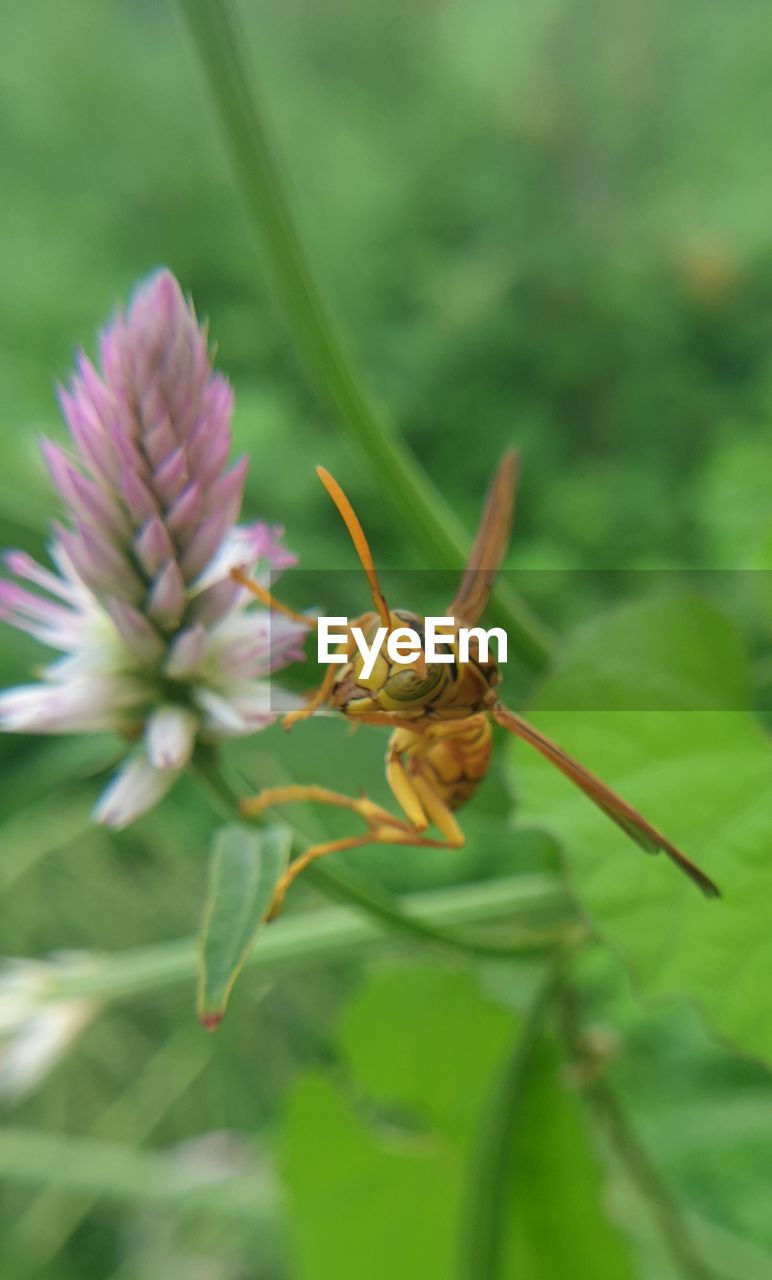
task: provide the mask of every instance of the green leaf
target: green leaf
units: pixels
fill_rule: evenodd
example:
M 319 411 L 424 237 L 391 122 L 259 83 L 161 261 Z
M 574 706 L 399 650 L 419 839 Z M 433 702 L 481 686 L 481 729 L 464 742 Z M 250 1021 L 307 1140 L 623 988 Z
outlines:
M 564 651 L 562 663 L 540 689 L 539 708 L 574 711 L 689 710 L 746 709 L 750 695 L 750 676 L 744 641 L 726 618 L 704 599 L 690 595 L 671 595 L 627 605 L 593 620 L 578 631 Z
M 208 1029 L 216 1029 L 224 1015 L 233 985 L 248 957 L 272 900 L 276 884 L 287 864 L 291 837 L 287 828 L 275 826 L 257 830 L 230 824 L 220 829 L 214 839 L 210 866 L 209 887 L 201 931 L 198 1011 L 201 1022 Z
M 543 730 L 615 788 L 716 880 L 724 896 L 710 903 L 664 858 L 644 855 L 557 772 L 523 746 L 516 749 L 516 776 L 524 815 L 550 828 L 561 840 L 575 892 L 601 935 L 627 960 L 641 993 L 650 998 L 685 996 L 697 1000 L 707 1024 L 747 1052 L 772 1060 L 772 1023 L 769 1018 L 768 976 L 772 965 L 772 754 L 766 736 L 740 700 L 749 683 L 743 647 L 724 619 L 703 602 L 684 597 L 637 604 L 598 621 L 569 649 L 558 673 L 545 683 L 532 718 Z M 591 711 L 587 684 L 594 679 L 598 697 Z
M 342 1061 L 335 1083 L 318 1073 L 304 1075 L 292 1090 L 282 1132 L 284 1174 L 293 1198 L 292 1229 L 298 1280 L 393 1280 L 414 1280 L 476 1273 L 459 1271 L 460 1223 L 468 1202 L 474 1207 L 478 1164 L 473 1160 L 480 1121 L 490 1119 L 489 1095 L 518 1024 L 511 1014 L 482 994 L 472 974 L 423 965 L 378 974 L 344 1012 L 338 1043 Z M 526 1073 L 526 1091 L 514 1108 L 515 1122 L 507 1138 L 504 1164 L 502 1268 L 495 1280 L 549 1280 L 564 1274 L 588 1279 L 608 1275 L 629 1280 L 631 1273 L 623 1247 L 604 1217 L 600 1199 L 600 1175 L 588 1147 L 579 1102 L 560 1082 L 556 1049 L 538 1042 L 538 1054 Z M 343 1095 L 339 1080 L 350 1083 Z
M 483 996 L 469 973 L 425 966 L 411 967 L 378 974 L 346 1009 L 337 1041 L 355 1087 L 342 1096 L 336 1084 L 319 1074 L 303 1076 L 293 1089 L 282 1131 L 284 1173 L 296 1205 L 290 1219 L 299 1280 L 358 1280 L 365 1274 L 369 1280 L 415 1280 L 456 1274 L 456 1227 L 466 1189 L 466 1163 L 476 1117 L 487 1087 L 513 1031 L 513 1016 Z
M 511 1014 L 481 992 L 472 974 L 421 965 L 382 975 L 344 1012 L 338 1041 L 360 1084 L 374 1098 L 391 1103 L 397 1101 L 410 1107 L 425 1125 L 453 1136 L 461 1144 L 470 1138 L 484 1089 L 512 1035 Z
M 369 1280 L 421 1280 L 435 1276 L 452 1276 L 454 1259 L 452 1221 L 461 1193 L 461 1168 L 458 1158 L 444 1148 L 443 1139 L 402 1133 L 399 1128 L 379 1130 L 363 1121 L 330 1081 L 319 1075 L 305 1074 L 294 1086 L 282 1134 L 285 1179 L 292 1195 L 293 1211 L 289 1220 L 295 1263 L 292 1274 L 299 1280 L 359 1280 L 365 1274 Z
M 505 1200 L 509 1229 L 505 1238 L 500 1273 L 502 1280 L 552 1280 L 559 1276 L 571 1276 L 573 1280 L 595 1280 L 599 1277 L 630 1280 L 635 1273 L 623 1239 L 608 1219 L 603 1208 L 603 1176 L 588 1140 L 586 1121 L 578 1097 L 560 1081 L 561 1057 L 556 1043 L 544 1037 L 537 1042 L 530 1055 L 510 1139 L 509 1166 Z

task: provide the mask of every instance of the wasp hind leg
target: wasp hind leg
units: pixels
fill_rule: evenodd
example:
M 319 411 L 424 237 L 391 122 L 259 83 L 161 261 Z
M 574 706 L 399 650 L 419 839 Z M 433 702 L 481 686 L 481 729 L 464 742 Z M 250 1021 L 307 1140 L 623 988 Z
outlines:
M 266 789 L 257 796 L 241 801 L 241 810 L 245 817 L 257 817 L 268 809 L 289 803 L 317 803 L 346 809 L 359 815 L 368 826 L 363 834 L 312 845 L 292 862 L 278 882 L 267 919 L 274 920 L 279 913 L 287 892 L 298 875 L 313 861 L 330 854 L 374 844 L 437 848 L 456 848 L 462 846 L 465 838 L 449 809 L 423 779 L 409 775 L 400 758 L 395 755 L 387 760 L 387 781 L 406 819 L 393 815 L 366 797 L 354 798 L 315 784 L 278 786 Z M 432 822 L 445 838 L 441 840 L 426 838 L 423 833 Z

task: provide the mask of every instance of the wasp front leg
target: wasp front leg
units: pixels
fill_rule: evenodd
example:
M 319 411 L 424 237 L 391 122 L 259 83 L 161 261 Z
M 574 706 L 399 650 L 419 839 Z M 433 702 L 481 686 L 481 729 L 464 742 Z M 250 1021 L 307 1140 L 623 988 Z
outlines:
M 346 629 L 346 640 L 335 648 L 336 662 L 330 662 L 319 686 L 309 694 L 303 706 L 286 714 L 282 722 L 285 729 L 289 730 L 296 724 L 311 717 L 329 702 L 340 673 L 342 663 L 350 661 L 356 650 L 353 628 L 362 624 L 365 620 L 364 616 L 354 620 Z
M 331 664 L 327 669 L 320 685 L 308 695 L 306 703 L 301 707 L 287 713 L 284 717 L 282 722 L 285 729 L 289 730 L 298 722 L 312 717 L 328 701 L 335 683 L 337 667 Z
M 267 588 L 240 569 L 232 569 L 231 578 L 240 585 L 251 592 L 259 601 L 272 611 L 278 612 L 310 630 L 317 630 L 319 620 L 298 612 L 277 599 Z M 310 693 L 304 706 L 288 713 L 283 720 L 284 727 L 289 729 L 296 723 L 312 716 L 329 698 L 336 678 L 336 667 L 330 665 L 320 685 Z M 347 644 L 339 648 L 337 652 L 347 653 L 350 636 Z

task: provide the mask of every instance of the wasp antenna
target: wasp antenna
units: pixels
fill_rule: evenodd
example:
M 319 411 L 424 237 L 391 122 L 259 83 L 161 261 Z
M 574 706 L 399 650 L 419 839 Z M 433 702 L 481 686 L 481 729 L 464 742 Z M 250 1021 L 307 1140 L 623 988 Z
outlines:
M 292 619 L 310 630 L 316 629 L 318 624 L 316 619 L 308 617 L 296 611 L 289 606 L 276 599 L 270 591 L 255 580 L 247 575 L 244 569 L 234 567 L 230 572 L 230 578 L 248 590 L 269 609 L 276 611 Z
M 318 466 L 316 470 L 318 476 L 340 514 L 355 547 L 358 556 L 368 579 L 374 604 L 383 624 L 390 629 L 392 624 L 388 607 L 380 587 L 370 548 L 358 518 L 345 494 L 333 476 L 324 467 Z

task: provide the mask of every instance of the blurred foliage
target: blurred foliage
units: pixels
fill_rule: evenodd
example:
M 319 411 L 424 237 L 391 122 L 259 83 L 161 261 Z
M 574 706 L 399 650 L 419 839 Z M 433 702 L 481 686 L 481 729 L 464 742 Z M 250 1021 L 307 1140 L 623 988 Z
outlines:
M 348 1009 L 340 1035 L 341 1071 L 337 1087 L 318 1075 L 301 1077 L 294 1090 L 283 1143 L 288 1184 L 300 1204 L 297 1237 L 299 1276 L 357 1278 L 364 1267 L 371 1277 L 450 1275 L 465 1226 L 464 1195 L 480 1173 L 472 1157 L 477 1125 L 517 1020 L 478 990 L 468 974 L 423 967 L 377 973 L 367 988 Z M 632 1277 L 623 1252 L 597 1204 L 596 1174 L 574 1100 L 556 1084 L 557 1052 L 545 1042 L 533 1057 L 517 1117 L 517 1141 L 506 1192 L 514 1208 L 502 1254 L 502 1274 L 552 1278 L 570 1271 L 578 1277 Z M 470 1245 L 470 1274 L 485 1274 L 473 1239 Z
M 513 830 L 507 751 L 463 819 L 470 841 L 463 851 L 365 851 L 340 862 L 395 892 L 554 868 L 561 836 L 572 887 L 610 948 L 580 958 L 576 974 L 588 1020 L 614 1027 L 611 1079 L 668 1186 L 681 1197 L 711 1275 L 746 1280 L 772 1276 L 768 1191 L 769 1071 L 735 1051 L 769 1060 L 766 744 L 743 708 L 770 688 L 766 574 L 726 575 L 710 588 L 730 617 L 674 597 L 587 619 L 632 587 L 645 593 L 673 570 L 771 568 L 772 172 L 766 163 L 772 31 L 763 3 L 502 0 L 430 0 L 423 4 L 243 0 L 243 19 L 303 236 L 368 381 L 447 498 L 471 528 L 492 463 L 512 440 L 523 449 L 523 481 L 509 565 L 529 602 L 561 630 L 583 623 L 536 702 L 553 730 L 603 768 L 727 882 L 727 903 L 706 907 L 659 859 L 647 862 L 519 750 L 515 782 L 528 822 Z M 17 1104 L 0 1139 L 0 1270 L 4 1280 L 167 1280 L 274 1280 L 402 1273 L 446 1280 L 455 1263 L 475 1126 L 529 998 L 529 967 L 439 963 L 395 942 L 389 965 L 336 963 L 263 984 L 244 975 L 218 1036 L 206 1039 L 193 1023 L 193 991 L 178 985 L 108 1007 L 37 1092 Z M 236 447 L 251 454 L 247 513 L 283 523 L 302 568 L 286 580 L 288 598 L 350 613 L 363 599 L 338 522 L 312 472 L 323 461 L 351 491 L 383 566 L 430 570 L 310 389 L 269 291 L 183 24 L 174 8 L 141 0 L 34 0 L 3 10 L 0 390 L 3 406 L 0 542 L 42 554 L 52 501 L 35 442 L 38 432 L 62 435 L 52 386 L 137 279 L 162 261 L 173 269 L 209 320 L 220 363 L 237 388 Z M 204 893 L 204 852 L 219 819 L 189 779 L 161 809 L 118 837 L 88 827 L 87 813 L 115 743 L 0 740 L 2 949 L 8 956 L 139 947 L 194 932 Z M 555 1280 L 586 1247 L 597 1279 L 671 1280 L 677 1273 L 618 1154 L 599 1134 L 550 1037 L 537 1042 L 505 1173 L 512 1222 L 500 1275 Z M 255 787 L 291 776 L 385 799 L 382 735 L 321 720 L 286 738 L 278 728 L 232 750 L 229 763 Z M 30 665 L 30 645 L 11 633 L 2 635 L 2 684 L 18 682 Z M 704 1026 L 681 998 L 674 1009 L 652 1008 L 629 995 L 627 961 L 639 994 L 699 999 Z M 601 722 L 569 713 L 603 695 L 626 713 Z M 410 573 L 404 604 L 422 609 L 437 587 Z M 316 910 L 320 894 L 300 881 L 291 909 Z M 345 833 L 346 821 L 322 812 L 309 832 Z M 714 712 L 687 710 L 710 693 Z M 559 1238 L 545 1216 L 561 1206 Z
M 684 877 L 662 876 L 658 859 L 637 857 L 622 866 L 615 855 L 619 842 L 612 828 L 552 770 L 524 757 L 518 775 L 527 814 L 562 836 L 577 893 L 601 934 L 627 957 L 642 991 L 653 997 L 686 992 L 698 1001 L 710 1026 L 745 1052 L 772 1061 L 772 1042 L 767 1018 L 772 872 L 772 809 L 768 797 L 770 744 L 750 715 L 739 710 L 738 690 L 746 677 L 742 655 L 729 660 L 725 621 L 689 598 L 641 603 L 595 622 L 593 630 L 542 688 L 537 704 L 539 723 L 579 759 L 591 759 L 602 776 L 612 773 L 622 793 L 683 848 L 700 850 L 700 864 L 721 885 L 728 902 L 707 908 Z M 588 708 L 588 682 L 584 660 L 589 652 L 603 672 L 604 696 Z M 668 691 L 668 701 L 658 700 L 653 711 L 640 710 L 654 681 Z M 706 702 L 700 677 L 710 691 L 713 705 Z M 695 677 L 695 652 L 703 669 Z

